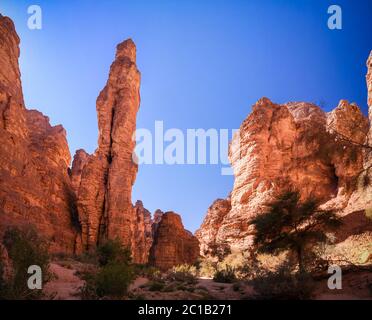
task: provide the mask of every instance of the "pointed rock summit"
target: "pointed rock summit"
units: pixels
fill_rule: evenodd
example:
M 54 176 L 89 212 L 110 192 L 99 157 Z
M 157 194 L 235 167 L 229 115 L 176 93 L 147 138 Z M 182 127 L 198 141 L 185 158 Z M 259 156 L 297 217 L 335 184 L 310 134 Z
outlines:
M 140 74 L 135 63 L 136 49 L 132 40 L 126 40 L 117 46 L 116 58 L 111 66 L 108 81 L 97 99 L 97 111 L 99 132 L 98 143 L 98 149 L 89 158 L 82 172 L 80 186 L 78 194 L 78 206 L 79 218 L 82 228 L 83 245 L 87 250 L 94 249 L 102 240 L 119 238 L 127 246 L 133 249 L 136 218 L 136 213 L 131 201 L 131 194 L 137 171 L 137 165 L 131 160 L 135 145 L 133 138 L 136 126 L 136 117 L 140 102 Z

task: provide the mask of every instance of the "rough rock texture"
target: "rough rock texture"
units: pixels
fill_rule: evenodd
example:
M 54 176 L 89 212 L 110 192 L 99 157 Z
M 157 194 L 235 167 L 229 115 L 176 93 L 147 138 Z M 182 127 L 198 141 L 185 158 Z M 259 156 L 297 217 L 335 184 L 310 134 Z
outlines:
M 77 197 L 78 193 L 80 187 L 81 177 L 84 167 L 87 163 L 89 159 L 89 154 L 84 151 L 83 149 L 79 149 L 75 153 L 70 174 L 71 181 L 72 187 Z
M 217 233 L 221 226 L 223 222 L 224 217 L 230 212 L 231 208 L 231 201 L 228 197 L 228 199 L 217 199 L 209 208 L 206 216 L 200 228 L 196 231 L 195 236 L 201 241 L 200 246 L 200 251 L 203 256 L 213 254 L 213 250 L 216 244 Z
M 133 259 L 138 263 L 142 264 L 146 264 L 148 261 L 150 249 L 152 245 L 153 240 L 152 231 L 152 223 L 151 214 L 148 210 L 144 208 L 142 201 L 137 201 L 134 208 L 136 215 L 136 222 L 134 226 L 134 234 L 132 247 L 136 249 L 133 252 Z
M 66 133 L 62 126 L 50 126 L 49 119 L 36 110 L 27 110 L 24 105 L 18 61 L 19 53 L 19 40 L 12 22 L 9 18 L 0 16 L 0 235 L 9 225 L 34 225 L 40 233 L 49 240 L 51 252 L 76 252 L 79 248 L 79 229 L 77 225 L 75 201 L 68 172 L 69 163 L 71 159 L 66 139 Z
M 8 255 L 7 248 L 6 250 L 5 246 L 0 243 L 0 283 L 5 280 L 6 281 L 12 278 L 12 264 L 11 260 Z
M 152 223 L 152 237 L 154 238 L 156 232 L 163 215 L 164 215 L 164 212 L 159 209 L 157 209 L 154 213 L 154 215 Z
M 264 211 L 264 205 L 277 194 L 288 188 L 299 190 L 303 199 L 313 197 L 323 202 L 325 207 L 337 209 L 340 215 L 347 219 L 347 215 L 362 211 L 363 215 L 355 215 L 360 233 L 369 232 L 371 223 L 365 219 L 365 209 L 372 205 L 372 193 L 370 187 L 364 185 L 361 181 L 366 162 L 365 151 L 359 146 L 365 143 L 369 128 L 369 122 L 357 106 L 344 100 L 330 113 L 326 113 L 313 104 L 300 102 L 278 105 L 263 97 L 252 107 L 252 112 L 244 122 L 234 137 L 229 150 L 229 157 L 234 171 L 235 181 L 231 196 L 231 207 L 229 211 L 228 201 L 219 200 L 211 206 L 201 227 L 196 233 L 200 242 L 202 255 L 208 255 L 215 244 L 228 243 L 234 252 L 252 248 L 254 230 L 249 220 Z M 367 84 L 371 96 L 371 68 L 367 76 Z M 343 237 L 347 237 L 347 228 L 343 228 Z
M 82 228 L 82 233 L 84 248 L 91 251 L 101 240 L 117 238 L 121 240 L 123 244 L 131 248 L 134 254 L 135 234 L 136 212 L 131 202 L 131 193 L 137 170 L 137 166 L 132 159 L 132 154 L 136 143 L 132 138 L 135 131 L 136 121 L 136 115 L 139 108 L 140 100 L 139 90 L 140 84 L 140 74 L 136 66 L 136 49 L 132 40 L 127 40 L 117 46 L 115 61 L 111 64 L 109 78 L 105 87 L 101 92 L 97 100 L 98 125 L 99 129 L 98 148 L 89 159 L 82 172 L 78 201 L 79 218 Z
M 162 217 L 154 236 L 154 241 L 150 251 L 150 263 L 163 270 L 166 270 L 174 266 L 185 263 L 192 264 L 199 258 L 199 243 L 197 238 L 188 231 L 184 229 L 180 216 L 173 212 L 166 212 Z

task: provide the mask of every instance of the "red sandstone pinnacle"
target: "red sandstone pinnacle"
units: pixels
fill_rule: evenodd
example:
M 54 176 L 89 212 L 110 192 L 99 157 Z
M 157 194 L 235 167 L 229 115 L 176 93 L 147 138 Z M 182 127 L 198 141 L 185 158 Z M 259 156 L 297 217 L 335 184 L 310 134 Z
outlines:
M 133 239 L 132 248 L 136 248 L 135 249 L 132 254 L 133 260 L 140 264 L 144 264 L 148 263 L 149 253 L 153 241 L 152 230 L 152 223 L 151 214 L 148 210 L 144 208 L 142 201 L 137 201 L 134 208 L 136 215 L 136 220 L 133 226 L 133 232 L 134 236 Z
M 196 262 L 199 256 L 199 243 L 197 238 L 188 231 L 184 229 L 180 216 L 173 212 L 166 212 L 162 217 L 154 236 L 154 241 L 150 251 L 150 263 L 162 270 L 167 270 L 174 266 L 187 263 L 188 264 L 192 264 Z
M 84 168 L 88 161 L 90 155 L 83 150 L 84 149 L 80 149 L 76 151 L 72 164 L 71 171 L 70 175 L 72 187 L 74 191 L 76 196 L 78 196 L 78 191 L 80 187 L 81 180 L 81 176 Z
M 79 218 L 82 226 L 82 235 L 85 248 L 91 251 L 101 240 L 118 238 L 125 245 L 131 248 L 133 253 L 135 252 L 136 212 L 132 205 L 131 194 L 137 171 L 137 166 L 132 160 L 132 154 L 136 143 L 132 139 L 136 126 L 136 116 L 140 102 L 140 75 L 135 63 L 136 49 L 132 40 L 127 40 L 117 46 L 116 57 L 110 68 L 109 79 L 97 99 L 97 109 L 99 133 L 98 148 L 94 154 L 90 157 L 82 172 L 78 201 Z

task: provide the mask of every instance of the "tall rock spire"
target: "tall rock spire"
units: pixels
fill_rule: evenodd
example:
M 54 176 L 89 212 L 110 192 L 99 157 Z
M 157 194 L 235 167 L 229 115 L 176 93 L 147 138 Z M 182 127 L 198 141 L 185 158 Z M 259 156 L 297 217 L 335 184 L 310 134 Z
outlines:
M 136 126 L 136 117 L 140 102 L 140 74 L 136 65 L 136 50 L 134 42 L 129 39 L 118 45 L 115 59 L 111 66 L 108 80 L 106 85 L 97 98 L 97 110 L 99 133 L 97 150 L 90 158 L 82 173 L 78 202 L 79 217 L 82 227 L 83 243 L 88 250 L 95 247 L 101 240 L 119 238 L 128 248 L 132 246 L 135 229 L 135 220 L 136 214 L 131 201 L 131 193 L 137 171 L 137 166 L 132 159 L 135 143 L 133 136 Z

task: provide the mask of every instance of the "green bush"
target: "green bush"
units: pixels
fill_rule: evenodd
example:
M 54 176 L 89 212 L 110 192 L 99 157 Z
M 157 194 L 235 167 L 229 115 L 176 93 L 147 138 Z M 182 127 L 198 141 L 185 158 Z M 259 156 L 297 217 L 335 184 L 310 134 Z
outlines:
M 287 265 L 285 264 L 275 271 L 262 270 L 260 275 L 250 281 L 254 288 L 258 299 L 293 300 L 299 300 L 310 299 L 314 283 L 310 275 L 306 273 L 293 273 L 292 269 Z
M 198 271 L 200 276 L 209 278 L 213 278 L 214 274 L 216 273 L 217 267 L 217 262 L 214 262 L 207 259 L 203 259 L 205 260 L 200 261 Z
M 8 252 L 9 257 L 12 262 L 12 278 L 6 281 L 2 280 L 0 291 L 0 298 L 5 299 L 17 300 L 34 299 L 40 299 L 43 295 L 42 290 L 30 290 L 27 285 L 28 277 L 29 279 L 28 268 L 32 265 L 36 265 L 40 267 L 42 271 L 42 280 L 44 285 L 49 279 L 49 258 L 47 242 L 39 236 L 34 228 L 30 227 L 20 228 L 13 227 L 6 230 L 3 237 L 3 243 Z
M 196 267 L 186 264 L 182 264 L 184 265 L 179 265 L 172 268 L 168 273 L 167 278 L 172 281 L 185 282 L 191 284 L 196 283 L 197 271 Z
M 110 263 L 116 263 L 129 265 L 131 262 L 131 253 L 129 249 L 122 245 L 122 244 L 119 240 L 115 239 L 116 240 L 108 240 L 104 243 L 100 245 L 97 249 L 98 263 L 99 261 L 100 266 L 104 266 Z
M 164 289 L 165 285 L 165 283 L 160 281 L 152 281 L 149 283 L 148 290 L 151 291 L 162 291 Z
M 231 266 L 227 265 L 225 269 L 221 269 L 216 271 L 213 278 L 213 281 L 221 283 L 231 283 L 235 281 L 236 279 L 235 270 Z
M 133 272 L 132 267 L 126 264 L 122 263 L 111 263 L 104 266 L 98 273 L 95 280 L 96 284 L 96 292 L 99 297 L 109 297 L 120 298 L 124 296 L 127 292 L 128 287 L 133 279 Z

